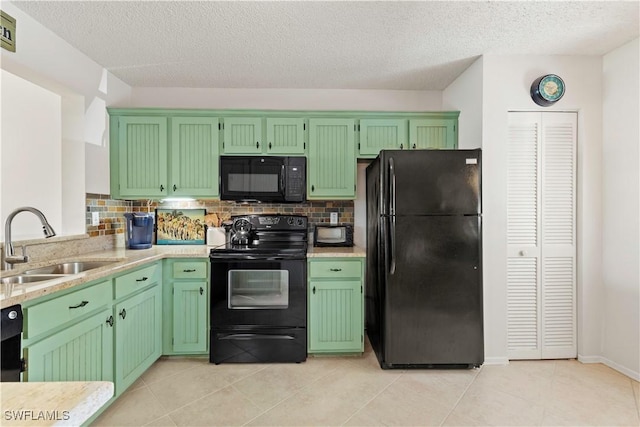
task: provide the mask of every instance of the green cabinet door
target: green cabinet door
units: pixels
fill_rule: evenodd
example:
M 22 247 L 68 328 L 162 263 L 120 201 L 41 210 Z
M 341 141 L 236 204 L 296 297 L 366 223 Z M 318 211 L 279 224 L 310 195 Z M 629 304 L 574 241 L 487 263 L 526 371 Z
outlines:
M 307 199 L 355 199 L 356 170 L 355 141 L 355 119 L 309 119 L 309 142 Z
M 206 281 L 198 282 L 193 282 L 175 282 L 173 288 L 173 351 L 179 353 L 190 353 L 205 352 L 207 349 L 207 333 L 209 329 L 207 319 L 208 294 Z
M 305 153 L 305 144 L 304 119 L 300 118 L 268 118 L 266 121 L 266 153 L 271 154 L 301 155 Z
M 408 148 L 408 143 L 407 120 L 401 119 L 363 119 L 359 121 L 360 127 L 359 155 L 362 157 L 376 157 L 382 149 L 404 149 Z
M 229 118 L 224 118 L 223 147 L 223 154 L 257 154 L 262 153 L 263 149 L 262 130 L 262 118 L 253 118 L 231 117 Z
M 163 117 L 144 117 L 118 117 L 118 157 L 111 160 L 118 162 L 117 167 L 119 171 L 117 183 L 112 180 L 112 185 L 119 186 L 111 191 L 122 197 L 161 197 L 167 195 L 167 154 L 168 150 L 167 137 L 167 119 Z
M 219 193 L 218 186 L 219 138 L 218 119 L 201 117 L 172 117 L 171 122 L 171 151 L 170 164 L 171 176 L 169 193 L 176 196 L 217 197 Z
M 115 379 L 116 395 L 120 395 L 131 384 L 160 357 L 162 348 L 161 341 L 162 330 L 161 299 L 161 286 L 156 284 L 142 292 L 122 301 L 115 306 L 114 314 L 115 322 Z
M 308 314 L 309 352 L 363 352 L 363 306 L 362 283 L 358 280 L 342 280 L 334 281 L 312 280 L 309 283 L 309 291 Z
M 409 141 L 411 149 L 453 149 L 457 148 L 457 142 L 456 119 L 413 119 L 409 121 Z
M 24 351 L 27 362 L 27 371 L 24 375 L 26 380 L 30 382 L 41 381 L 113 381 L 113 322 L 112 311 L 110 307 L 88 318 L 46 338 L 26 347 Z

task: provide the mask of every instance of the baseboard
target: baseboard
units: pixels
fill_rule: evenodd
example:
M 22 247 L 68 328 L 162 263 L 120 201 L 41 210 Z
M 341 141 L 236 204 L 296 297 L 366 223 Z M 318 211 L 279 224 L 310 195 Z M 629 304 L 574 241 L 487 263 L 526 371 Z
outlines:
M 586 356 L 578 354 L 577 359 L 579 361 L 583 363 L 589 364 L 590 363 L 604 363 L 602 357 L 600 356 Z
M 509 359 L 506 357 L 486 357 L 484 363 L 484 365 L 505 365 L 509 364 Z
M 578 355 L 578 360 L 583 363 L 601 363 L 627 376 L 636 381 L 640 381 L 640 372 L 630 369 L 606 358 L 601 356 L 586 356 Z

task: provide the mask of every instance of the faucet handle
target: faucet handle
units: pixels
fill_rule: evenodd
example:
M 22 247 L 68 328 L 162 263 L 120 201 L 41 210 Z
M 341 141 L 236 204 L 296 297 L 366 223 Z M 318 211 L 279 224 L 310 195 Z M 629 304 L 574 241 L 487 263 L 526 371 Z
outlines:
M 17 255 L 7 256 L 5 258 L 5 263 L 12 265 L 13 264 L 25 263 L 29 261 L 29 257 L 26 253 L 26 245 L 22 245 L 21 247 L 22 251 L 22 256 Z

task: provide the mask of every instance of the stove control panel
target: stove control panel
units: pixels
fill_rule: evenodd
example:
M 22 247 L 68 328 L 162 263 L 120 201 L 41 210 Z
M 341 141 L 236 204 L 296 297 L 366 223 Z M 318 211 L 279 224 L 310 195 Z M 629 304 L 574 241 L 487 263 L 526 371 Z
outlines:
M 231 218 L 235 221 L 240 218 L 245 219 L 250 222 L 252 230 L 261 230 L 304 231 L 307 229 L 308 224 L 308 220 L 306 216 L 296 215 L 264 214 L 256 214 L 252 215 L 247 215 Z

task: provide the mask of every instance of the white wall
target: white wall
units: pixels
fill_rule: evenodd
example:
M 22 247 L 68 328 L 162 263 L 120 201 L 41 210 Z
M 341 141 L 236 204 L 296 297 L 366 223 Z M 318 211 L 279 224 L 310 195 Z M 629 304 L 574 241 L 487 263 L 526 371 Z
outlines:
M 61 134 L 61 97 L 2 69 L 0 74 L 1 118 L 1 203 L 2 225 L 9 214 L 18 207 L 27 206 L 34 207 L 42 211 L 56 232 L 62 231 L 62 179 L 61 156 L 62 149 Z M 19 240 L 44 237 L 40 220 L 30 213 L 19 213 L 12 222 L 12 240 Z M 4 227 L 1 227 L 1 235 L 4 242 Z
M 470 66 L 453 82 L 443 91 L 443 109 L 447 110 L 460 111 L 458 126 L 458 147 L 461 149 L 473 149 L 482 147 L 483 89 L 483 57 L 480 57 Z
M 640 45 L 637 39 L 605 55 L 603 59 L 603 142 L 602 150 L 603 176 L 603 225 L 602 236 L 604 303 L 602 339 L 602 355 L 606 363 L 640 381 L 640 171 L 640 138 L 639 119 L 640 115 L 639 60 Z
M 378 111 L 438 111 L 442 109 L 442 92 L 438 91 L 376 90 L 284 89 L 234 89 L 184 88 L 133 88 L 130 101 L 118 107 L 202 108 L 217 109 L 263 109 L 286 110 L 355 110 Z
M 560 56 L 502 56 L 486 55 L 483 59 L 483 96 L 482 145 L 483 151 L 484 267 L 485 313 L 485 355 L 488 363 L 503 363 L 507 361 L 506 280 L 506 227 L 507 113 L 511 110 L 546 111 L 578 111 L 578 118 L 577 269 L 578 355 L 585 360 L 600 355 L 602 283 L 601 243 L 602 211 L 602 169 L 601 160 L 602 138 L 602 59 L 598 57 Z M 532 81 L 538 77 L 549 73 L 559 74 L 564 80 L 567 88 L 564 97 L 554 106 L 545 108 L 537 106 L 530 98 L 529 92 Z
M 62 134 L 56 135 L 62 139 L 61 165 L 63 170 L 60 195 L 63 213 L 63 222 L 57 230 L 58 234 L 85 234 L 85 192 L 109 193 L 108 166 L 108 118 L 104 106 L 129 98 L 130 87 L 108 73 L 103 68 L 16 7 L 8 0 L 2 0 L 2 10 L 17 19 L 17 34 L 16 53 L 0 50 L 0 65 L 3 69 L 59 95 L 62 103 Z M 85 141 L 92 143 L 85 159 Z M 15 205 L 16 201 L 8 200 L 8 205 Z

